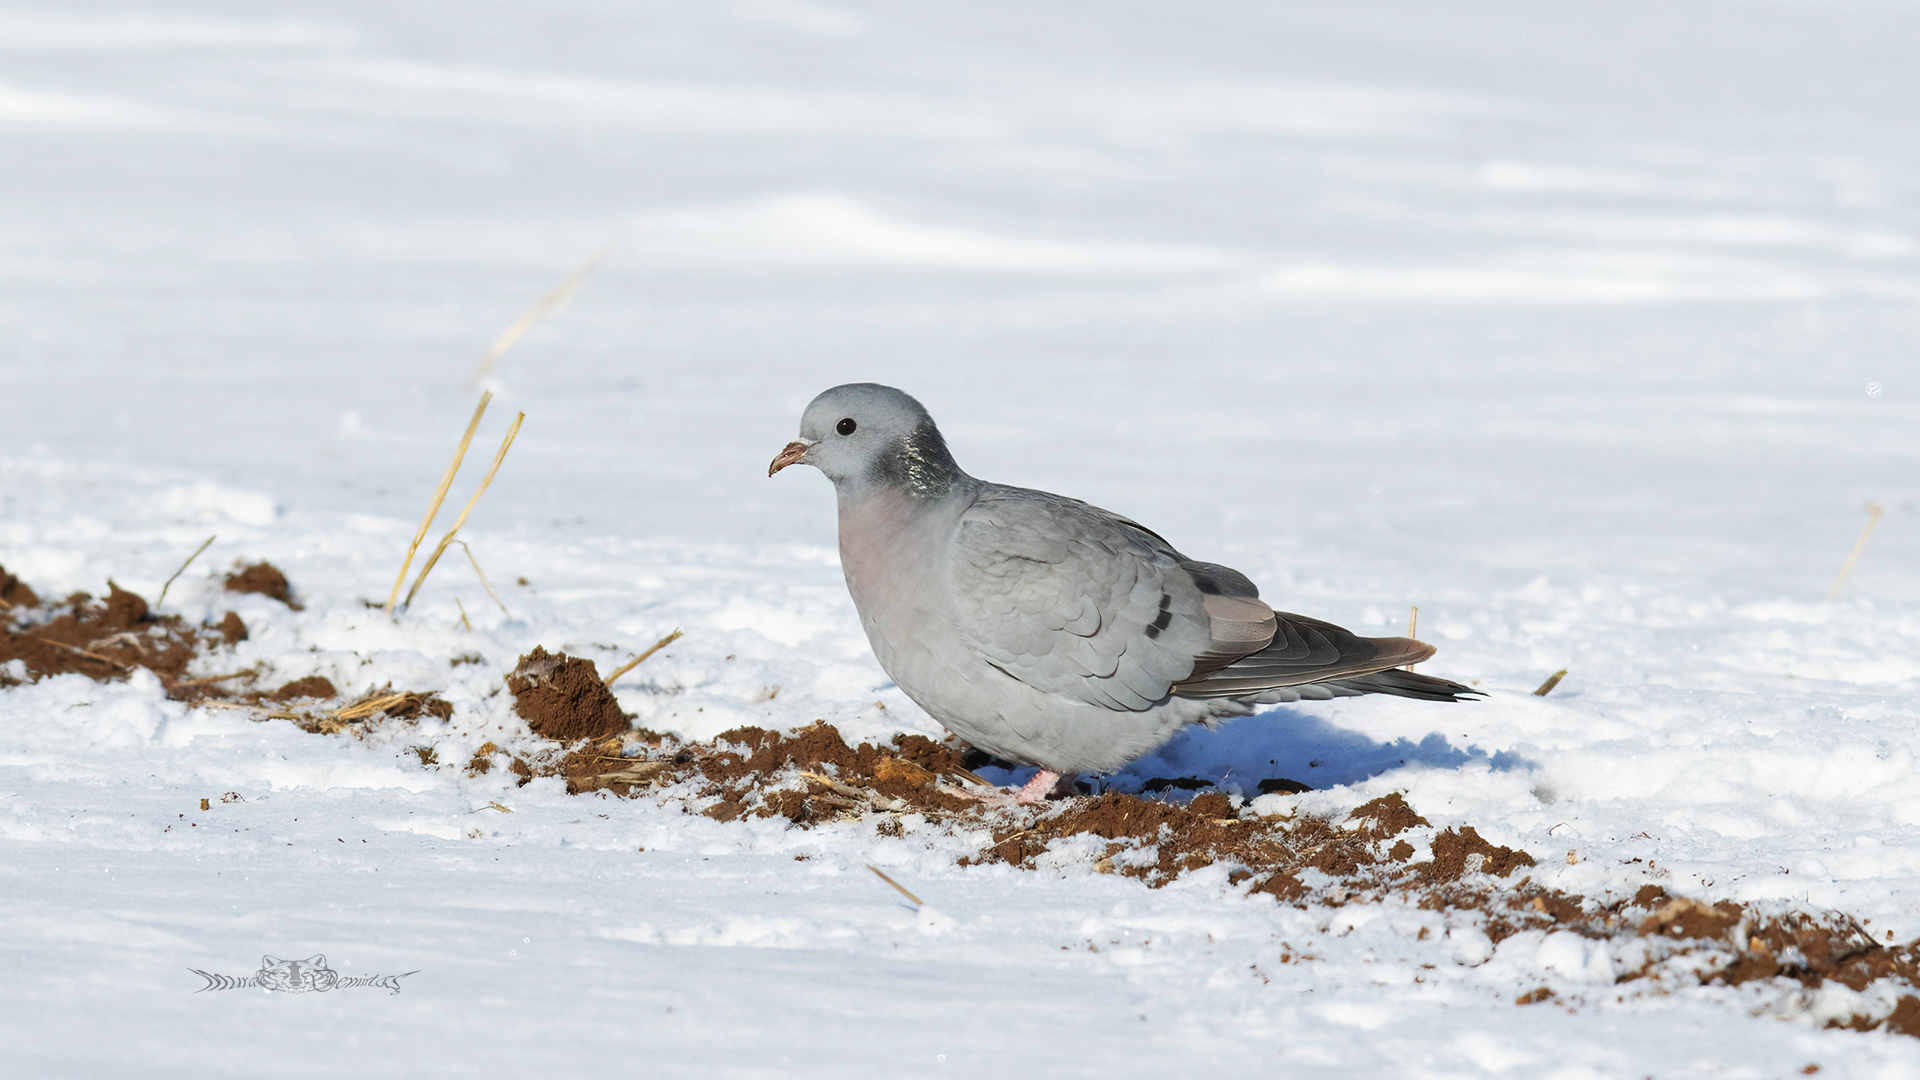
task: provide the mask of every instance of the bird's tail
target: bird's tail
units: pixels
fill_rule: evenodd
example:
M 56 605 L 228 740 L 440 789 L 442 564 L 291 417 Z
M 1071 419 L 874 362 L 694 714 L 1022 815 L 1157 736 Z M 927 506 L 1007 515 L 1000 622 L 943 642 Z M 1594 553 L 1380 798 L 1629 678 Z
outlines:
M 1276 629 L 1272 642 L 1257 651 L 1196 672 L 1195 676 L 1171 688 L 1174 694 L 1185 698 L 1210 699 L 1225 698 L 1272 703 L 1377 693 L 1434 701 L 1457 701 L 1484 695 L 1461 684 L 1404 670 L 1406 666 L 1430 659 L 1435 653 L 1434 645 L 1407 638 L 1364 638 L 1333 624 L 1285 612 L 1274 612 Z
M 1376 693 L 1430 701 L 1454 702 L 1486 695 L 1467 686 L 1448 680 L 1395 668 L 1338 680 L 1327 684 L 1360 693 Z

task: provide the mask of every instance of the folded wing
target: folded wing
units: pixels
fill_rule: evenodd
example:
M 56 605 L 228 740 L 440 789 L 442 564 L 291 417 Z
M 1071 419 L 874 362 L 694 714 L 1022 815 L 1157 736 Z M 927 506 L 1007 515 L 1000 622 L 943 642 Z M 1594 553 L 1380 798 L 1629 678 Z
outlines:
M 1156 535 L 1096 507 L 1045 493 L 994 486 L 981 494 L 961 519 L 953 571 L 961 634 L 984 664 L 1008 677 L 1079 703 L 1118 710 L 1143 711 L 1165 700 L 1176 682 L 1191 676 L 1197 659 L 1215 647 L 1207 598 L 1182 567 L 1183 559 Z

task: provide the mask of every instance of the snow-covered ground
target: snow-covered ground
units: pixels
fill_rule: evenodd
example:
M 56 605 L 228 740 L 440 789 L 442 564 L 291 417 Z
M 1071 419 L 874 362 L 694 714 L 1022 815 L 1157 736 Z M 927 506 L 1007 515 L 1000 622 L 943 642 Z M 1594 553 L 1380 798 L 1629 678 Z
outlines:
M 1202 870 L 1158 891 L 1075 864 L 1049 872 L 955 865 L 978 839 L 928 826 L 891 839 L 852 823 L 800 831 L 421 766 L 417 744 L 452 762 L 519 734 L 499 679 L 535 643 L 615 664 L 677 626 L 687 636 L 618 684 L 639 724 L 692 736 L 829 719 L 853 740 L 938 730 L 876 667 L 839 579 L 829 486 L 808 469 L 764 477 L 813 393 L 844 380 L 884 380 L 921 397 L 975 475 L 1073 494 L 1146 522 L 1192 556 L 1237 565 L 1280 607 L 1387 634 L 1418 604 L 1432 673 L 1478 684 L 1491 698 L 1459 707 L 1370 698 L 1288 708 L 1181 738 L 1122 777 L 1297 778 L 1317 788 L 1299 807 L 1333 814 L 1394 790 L 1427 817 L 1533 853 L 1541 882 L 1611 896 L 1653 880 L 1682 895 L 1849 911 L 1880 938 L 1920 937 L 1920 188 L 1920 9 L 1897 3 L 980 3 L 189 3 L 0 6 L 0 563 L 47 596 L 119 583 L 148 597 L 208 534 L 220 539 L 169 592 L 167 610 L 199 619 L 239 610 L 253 637 L 203 668 L 444 691 L 455 718 L 362 743 L 169 702 L 152 677 L 105 685 L 68 675 L 0 692 L 0 1056 L 9 1075 L 521 1075 L 536 1070 L 716 1076 L 1164 1075 L 1722 1077 L 1920 1076 L 1920 1039 L 1817 1029 L 1843 1003 L 1760 988 L 1617 994 L 1606 959 L 1521 934 L 1488 958 L 1439 914 L 1386 906 L 1293 910 Z M 574 300 L 500 361 L 478 460 L 519 410 L 526 427 L 464 534 L 512 613 L 495 608 L 456 551 L 397 625 L 361 603 L 381 599 L 475 397 L 467 381 L 496 333 L 606 244 L 612 251 Z M 403 992 L 203 993 L 191 968 L 247 977 L 262 957 L 325 956 L 342 976 L 408 973 Z M 219 592 L 219 570 L 264 557 L 286 570 L 306 609 Z M 1871 500 L 1887 510 L 1838 602 L 1824 598 Z M 871 862 L 928 901 L 918 913 L 863 867 Z M 1572 672 L 1548 699 L 1527 693 L 1558 667 Z M 1513 1004 L 1544 982 L 1562 1004 Z

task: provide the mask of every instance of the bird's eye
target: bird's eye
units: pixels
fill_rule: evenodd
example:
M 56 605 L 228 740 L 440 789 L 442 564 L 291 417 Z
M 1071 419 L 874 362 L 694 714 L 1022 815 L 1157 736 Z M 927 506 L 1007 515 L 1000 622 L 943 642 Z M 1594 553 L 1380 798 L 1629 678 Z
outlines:
M 836 424 L 836 431 L 842 436 L 848 436 L 854 433 L 857 427 L 856 422 L 851 418 L 843 418 Z

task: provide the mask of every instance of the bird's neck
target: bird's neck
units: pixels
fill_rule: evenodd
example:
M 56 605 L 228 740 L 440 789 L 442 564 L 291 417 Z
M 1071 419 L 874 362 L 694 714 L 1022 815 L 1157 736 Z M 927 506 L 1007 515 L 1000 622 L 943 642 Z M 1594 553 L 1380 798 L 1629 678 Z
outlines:
M 971 479 L 958 467 L 936 426 L 929 418 L 897 438 L 887 452 L 875 457 L 872 473 L 862 479 L 865 484 L 887 487 L 897 487 L 918 498 L 935 500 L 947 498 L 956 487 L 964 487 Z
M 929 498 L 904 485 L 839 485 L 839 543 L 843 569 L 856 604 L 865 607 L 864 601 L 874 590 L 913 589 L 926 575 L 943 573 L 937 557 L 981 483 L 960 473 L 940 498 Z

